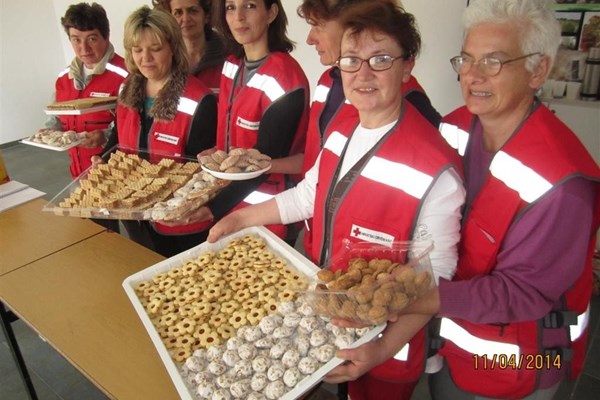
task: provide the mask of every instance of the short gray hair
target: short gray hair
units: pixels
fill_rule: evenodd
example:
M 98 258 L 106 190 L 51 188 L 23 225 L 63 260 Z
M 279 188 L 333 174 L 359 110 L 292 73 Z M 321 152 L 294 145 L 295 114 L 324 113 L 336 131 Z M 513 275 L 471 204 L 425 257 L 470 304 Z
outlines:
M 551 67 L 555 59 L 557 51 L 561 41 L 561 32 L 560 25 L 555 16 L 553 8 L 554 1 L 550 0 L 471 0 L 471 4 L 467 8 L 463 16 L 463 24 L 466 35 L 471 28 L 482 23 L 516 23 L 519 30 L 519 45 L 523 55 L 537 52 L 549 57 Z M 531 73 L 539 63 L 540 57 L 529 57 L 525 65 Z

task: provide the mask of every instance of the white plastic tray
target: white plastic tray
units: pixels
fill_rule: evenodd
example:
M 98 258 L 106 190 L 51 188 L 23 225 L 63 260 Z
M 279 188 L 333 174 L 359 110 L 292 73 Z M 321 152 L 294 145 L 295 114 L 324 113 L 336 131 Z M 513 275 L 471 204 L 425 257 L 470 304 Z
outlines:
M 116 102 L 112 103 L 102 104 L 96 106 L 80 109 L 65 110 L 49 109 L 44 109 L 45 115 L 80 115 L 87 114 L 100 111 L 108 110 L 116 108 Z
M 24 144 L 33 146 L 50 150 L 62 152 L 70 149 L 77 146 L 82 142 L 80 141 L 76 141 L 67 145 L 63 146 L 54 146 L 43 143 L 34 142 L 27 139 L 22 139 L 24 140 L 19 141 Z
M 248 172 L 228 173 L 219 171 L 215 171 L 208 168 L 201 164 L 201 168 L 208 173 L 218 178 L 226 180 L 236 181 L 247 180 L 255 178 L 261 175 L 271 169 L 271 164 L 266 168 L 256 171 Z
M 190 391 L 179 371 L 178 367 L 174 362 L 135 292 L 135 288 L 140 282 L 149 280 L 159 273 L 168 271 L 201 254 L 211 251 L 215 251 L 225 247 L 230 240 L 249 234 L 255 234 L 264 239 L 270 249 L 279 256 L 287 260 L 289 267 L 311 278 L 318 272 L 319 268 L 286 243 L 264 227 L 253 227 L 244 229 L 227 237 L 221 238 L 217 243 L 210 243 L 206 242 L 136 273 L 126 278 L 123 283 L 123 287 L 155 346 L 182 400 L 194 400 L 195 396 Z M 291 400 L 300 396 L 318 383 L 332 369 L 344 361 L 334 357 L 313 374 L 302 381 L 294 388 L 281 397 L 282 400 Z M 383 324 L 371 330 L 352 346 L 356 346 L 374 339 L 384 328 Z

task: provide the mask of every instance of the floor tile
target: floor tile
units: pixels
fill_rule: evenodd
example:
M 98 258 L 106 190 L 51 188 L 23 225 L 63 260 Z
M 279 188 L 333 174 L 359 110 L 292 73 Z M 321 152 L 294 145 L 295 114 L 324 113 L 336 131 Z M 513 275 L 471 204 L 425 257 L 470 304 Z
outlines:
M 596 337 L 592 337 L 587 353 L 583 371 L 590 376 L 600 380 L 600 338 Z
M 600 380 L 596 379 L 585 374 L 580 377 L 577 383 L 575 390 L 572 397 L 573 400 L 597 400 L 600 396 Z
M 2 153 L 9 175 L 12 179 L 28 185 L 46 193 L 45 199 L 50 200 L 72 181 L 69 171 L 70 160 L 67 152 L 60 152 L 42 149 L 27 145 L 21 144 L 16 145 L 1 149 Z
M 81 399 L 92 400 L 107 400 L 106 396 L 52 347 L 42 339 L 22 321 L 16 321 L 12 325 L 24 359 L 28 369 L 34 380 L 35 387 L 47 388 L 54 394 L 55 398 L 63 400 L 77 400 Z M 21 381 L 15 368 L 13 381 Z M 11 367 L 16 368 L 15 363 L 11 362 Z M 45 400 L 46 397 L 39 397 Z M 3 346 L 8 352 L 8 348 Z

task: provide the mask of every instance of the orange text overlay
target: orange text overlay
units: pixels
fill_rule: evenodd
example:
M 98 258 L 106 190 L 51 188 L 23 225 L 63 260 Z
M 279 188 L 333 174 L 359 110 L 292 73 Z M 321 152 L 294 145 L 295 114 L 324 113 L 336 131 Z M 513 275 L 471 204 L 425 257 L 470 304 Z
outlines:
M 561 369 L 561 358 L 560 354 L 549 355 L 535 354 L 521 354 L 517 355 L 513 354 L 509 355 L 505 354 L 479 355 L 475 354 L 473 356 L 473 366 L 475 370 L 490 370 L 499 369 L 497 370 L 512 369 L 538 370 L 554 368 Z

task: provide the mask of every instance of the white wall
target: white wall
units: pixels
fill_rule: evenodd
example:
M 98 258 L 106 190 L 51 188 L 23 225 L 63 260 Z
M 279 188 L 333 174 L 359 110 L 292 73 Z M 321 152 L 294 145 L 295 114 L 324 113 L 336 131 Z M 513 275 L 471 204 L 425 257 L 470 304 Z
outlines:
M 58 45 L 59 41 L 59 33 L 53 21 L 54 9 L 51 1 L 29 0 L 0 0 L 0 144 L 15 140 L 31 134 L 40 127 L 45 119 L 42 109 L 49 101 L 52 91 L 54 81 L 59 71 L 64 65 L 61 49 Z
M 422 52 L 416 63 L 413 73 L 425 89 L 433 104 L 442 115 L 446 114 L 463 104 L 463 100 L 456 74 L 451 67 L 449 60 L 460 52 L 462 44 L 462 32 L 461 21 L 462 13 L 466 7 L 467 0 L 401 0 L 406 10 L 415 15 L 420 31 L 422 39 Z
M 59 21 L 69 5 L 82 0 L 0 0 L 0 144 L 18 140 L 29 135 L 42 126 L 46 118 L 42 110 L 49 101 L 57 74 L 70 63 L 73 55 L 70 45 Z M 461 43 L 460 16 L 466 4 L 466 0 L 445 0 L 443 4 L 438 0 L 403 0 L 404 7 L 416 16 L 423 40 L 423 50 L 413 73 L 427 91 L 434 105 L 443 115 L 462 104 L 457 82 L 448 60 L 459 51 Z M 289 21 L 288 34 L 296 43 L 296 49 L 293 54 L 303 66 L 313 89 L 324 68 L 320 64 L 314 50 L 305 43 L 308 26 L 295 12 L 301 0 L 282 0 Z M 111 27 L 111 40 L 119 54 L 123 54 L 122 37 L 124 20 L 134 9 L 144 4 L 150 4 L 150 0 L 95 0 L 106 8 Z

